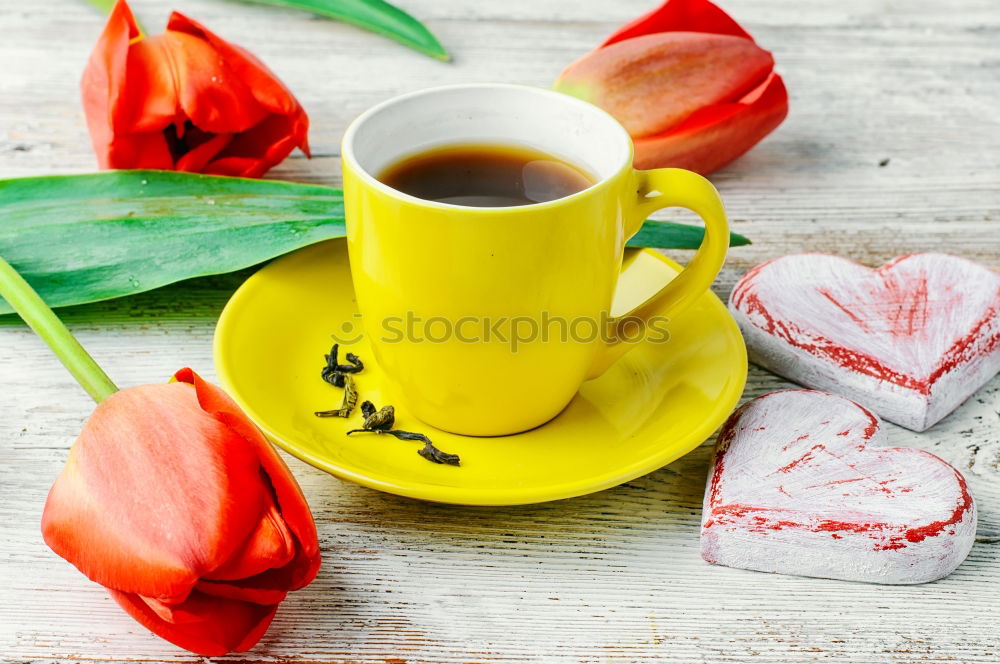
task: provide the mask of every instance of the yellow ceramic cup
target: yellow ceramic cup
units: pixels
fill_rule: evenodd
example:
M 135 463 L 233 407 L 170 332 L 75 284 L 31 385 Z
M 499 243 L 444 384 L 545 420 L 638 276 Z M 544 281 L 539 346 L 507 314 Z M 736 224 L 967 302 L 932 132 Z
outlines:
M 473 84 L 428 89 L 392 99 L 365 112 L 347 129 L 342 148 L 346 223 L 351 270 L 363 328 L 380 366 L 393 382 L 394 396 L 428 425 L 465 435 L 500 435 L 520 432 L 545 423 L 566 407 L 583 381 L 598 375 L 630 348 L 652 316 L 674 316 L 708 289 L 723 264 L 729 242 L 725 212 L 715 188 L 703 177 L 681 169 L 633 170 L 631 137 L 608 113 L 586 102 L 546 89 L 500 84 Z M 483 143 L 532 146 L 594 173 L 598 182 L 581 192 L 550 202 L 517 207 L 479 208 L 425 201 L 394 190 L 376 179 L 383 169 L 405 157 L 440 145 Z M 691 209 L 703 219 L 707 231 L 699 251 L 684 271 L 623 317 L 609 318 L 626 242 L 652 211 L 672 205 Z

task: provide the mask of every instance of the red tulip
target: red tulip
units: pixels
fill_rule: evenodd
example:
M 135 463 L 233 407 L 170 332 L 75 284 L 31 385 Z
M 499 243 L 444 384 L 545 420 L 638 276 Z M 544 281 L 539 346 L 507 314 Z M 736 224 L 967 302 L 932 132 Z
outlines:
M 281 161 L 297 146 L 309 155 L 307 140 L 308 118 L 298 101 L 268 69 L 249 52 L 223 40 L 194 21 L 176 12 L 171 15 L 165 34 L 143 39 L 126 1 L 118 0 L 86 67 L 81 84 L 83 104 L 94 149 L 101 169 L 163 169 L 258 178 Z
M 638 168 L 679 167 L 707 174 L 731 162 L 773 131 L 787 115 L 788 100 L 783 81 L 773 70 L 773 59 L 731 17 L 707 0 L 667 0 L 658 9 L 622 27 L 601 46 L 567 67 L 556 81 L 555 88 L 597 104 L 616 117 L 631 134 L 635 145 L 634 165 Z
M 134 618 L 165 640 L 202 655 L 211 656 L 250 649 L 262 636 L 287 592 L 309 584 L 321 564 L 316 531 L 308 506 L 287 467 L 258 430 L 222 390 L 205 382 L 190 369 L 181 369 L 169 384 L 139 386 L 116 392 L 99 404 L 70 451 L 68 462 L 49 493 L 41 524 L 45 543 L 91 579 L 107 587 L 115 600 Z

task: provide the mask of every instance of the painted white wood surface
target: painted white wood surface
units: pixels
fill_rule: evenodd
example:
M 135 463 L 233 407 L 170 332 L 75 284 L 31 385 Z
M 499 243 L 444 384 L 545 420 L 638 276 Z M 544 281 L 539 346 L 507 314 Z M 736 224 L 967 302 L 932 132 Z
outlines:
M 751 361 L 799 384 L 846 396 L 891 422 L 922 432 L 950 413 L 1000 372 L 1000 272 L 960 257 L 938 253 L 920 253 L 899 257 L 873 270 L 841 257 L 809 252 L 772 259 L 748 271 L 734 287 L 728 305 L 743 334 Z
M 885 424 L 889 444 L 926 448 L 964 472 L 979 504 L 979 529 L 970 556 L 951 576 L 923 587 L 874 586 L 772 575 L 707 565 L 699 556 L 698 531 L 710 443 L 659 472 L 596 495 L 540 506 L 504 509 L 471 509 L 424 504 L 345 484 L 295 461 L 290 462 L 316 514 L 326 563 L 314 585 L 287 601 L 258 649 L 232 661 L 352 661 L 781 662 L 995 662 L 1000 656 L 997 597 L 1000 590 L 1000 379 L 993 380 L 950 416 L 922 435 Z M 911 251 L 943 250 L 1000 267 L 1000 88 L 1000 9 L 994 0 L 847 0 L 821 3 L 792 0 L 729 0 L 722 2 L 774 55 L 791 92 L 791 115 L 774 136 L 714 177 L 738 230 L 756 243 L 733 251 L 715 291 L 724 298 L 743 271 L 764 260 L 792 252 L 826 250 L 872 266 Z M 179 8 L 262 57 L 297 94 L 312 116 L 313 161 L 296 157 L 272 173 L 278 177 L 333 184 L 339 183 L 338 140 L 348 120 L 389 95 L 430 85 L 485 80 L 546 85 L 567 64 L 626 20 L 652 7 L 653 1 L 512 0 L 496 3 L 467 0 L 398 0 L 429 24 L 456 56 L 453 65 L 440 64 L 355 28 L 291 12 L 219 0 L 136 0 L 137 12 L 151 30 L 160 29 L 170 8 Z M 126 661 L 199 661 L 150 636 L 117 609 L 105 594 L 44 547 L 37 527 L 44 497 L 90 407 L 87 398 L 32 334 L 10 317 L 0 322 L 0 658 L 7 662 Z M 77 80 L 102 21 L 80 0 L 0 1 L 0 177 L 91 171 L 93 165 L 77 97 Z M 121 385 L 160 381 L 185 364 L 212 378 L 211 339 L 215 318 L 242 275 L 195 281 L 128 299 L 65 310 L 66 322 Z M 790 385 L 769 373 L 752 367 L 746 398 Z M 670 252 L 683 262 L 690 252 Z
M 887 584 L 927 583 L 947 576 L 965 559 L 974 542 L 977 521 L 975 503 L 964 476 L 951 465 L 921 449 L 887 446 L 882 422 L 872 412 L 843 397 L 811 390 L 783 390 L 759 397 L 739 408 L 720 430 L 718 443 L 708 476 L 702 516 L 701 553 L 705 561 L 738 568 L 815 577 Z

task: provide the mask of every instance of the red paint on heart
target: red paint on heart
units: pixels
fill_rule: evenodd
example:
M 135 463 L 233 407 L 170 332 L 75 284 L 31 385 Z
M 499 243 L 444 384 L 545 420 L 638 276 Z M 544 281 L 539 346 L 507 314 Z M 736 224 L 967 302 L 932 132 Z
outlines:
M 862 406 L 858 405 L 858 408 L 860 408 L 868 418 L 869 422 L 863 433 L 863 437 L 865 441 L 871 440 L 880 427 L 880 422 L 876 415 L 866 408 Z M 860 445 L 858 449 L 862 449 Z
M 756 314 L 766 321 L 766 330 L 771 334 L 780 338 L 791 345 L 818 356 L 826 358 L 847 369 L 861 373 L 917 391 L 923 394 L 930 394 L 930 384 L 928 380 L 921 380 L 891 369 L 879 360 L 870 355 L 846 348 L 819 334 L 806 332 L 803 328 L 789 321 L 780 321 L 773 318 L 770 313 L 761 303 L 759 297 L 743 288 L 733 291 L 733 303 L 745 312 Z M 745 277 L 739 285 L 749 287 L 753 282 Z M 811 343 L 802 340 L 806 338 L 812 339 Z
M 791 531 L 829 535 L 831 539 L 866 537 L 871 552 L 901 551 L 944 534 L 954 535 L 957 526 L 967 521 L 975 506 L 962 475 L 932 454 L 908 448 L 868 447 L 879 432 L 880 422 L 869 410 L 840 397 L 812 391 L 785 391 L 758 398 L 737 410 L 722 428 L 706 495 L 702 534 L 716 530 L 746 539 L 746 534 Z M 919 487 L 926 493 L 930 488 L 920 483 L 927 478 L 946 479 L 955 489 L 955 504 L 951 512 L 937 511 L 938 519 L 920 521 L 927 515 L 917 509 L 910 520 L 898 515 L 899 501 Z M 743 499 L 727 500 L 725 495 L 730 454 L 737 452 L 740 485 L 735 494 Z M 703 547 L 703 557 L 714 563 L 718 539 Z M 783 476 L 775 494 L 768 494 L 769 477 Z M 768 495 L 781 494 L 784 505 L 768 504 Z M 757 491 L 764 502 L 756 505 L 745 500 Z M 855 493 L 833 493 L 838 487 L 855 486 Z M 798 433 L 812 422 L 820 430 L 807 434 Z M 782 430 L 787 439 L 773 439 L 775 429 Z M 918 507 L 926 498 L 904 498 Z M 805 439 L 823 440 L 802 449 Z M 847 499 L 837 508 L 836 494 Z M 841 419 L 829 418 L 830 412 L 837 412 Z M 808 480 L 825 476 L 830 478 L 819 482 Z M 933 494 L 938 500 L 947 498 L 947 494 Z M 789 481 L 798 488 L 789 493 Z M 778 405 L 767 408 L 769 398 Z M 827 415 L 821 422 L 815 414 Z M 747 447 L 768 444 L 768 448 Z M 848 439 L 853 434 L 860 443 Z M 884 507 L 886 517 L 878 517 Z
M 770 530 L 774 531 L 789 528 L 815 532 L 826 532 L 836 539 L 842 539 L 844 533 L 857 533 L 879 535 L 876 539 L 883 540 L 873 545 L 875 550 L 895 550 L 905 548 L 908 543 L 919 543 L 927 538 L 939 535 L 947 528 L 960 522 L 972 505 L 972 498 L 963 482 L 962 498 L 949 519 L 913 527 L 896 527 L 881 523 L 822 520 L 815 524 L 807 524 L 791 520 L 770 520 L 764 516 L 753 516 L 753 522 L 748 526 L 745 521 L 741 525 L 751 531 Z M 758 511 L 772 513 L 782 510 L 737 504 L 715 507 L 712 511 L 714 518 L 706 521 L 703 527 L 708 528 L 718 525 L 725 525 L 735 521 L 724 517 L 736 517 L 742 519 L 750 513 Z
M 866 321 L 840 302 L 826 289 L 816 289 L 819 293 L 833 304 L 840 309 L 860 327 L 865 330 L 869 331 Z
M 953 527 L 963 519 L 965 514 L 972 506 L 973 500 L 964 479 L 959 474 L 962 498 L 948 519 L 937 521 L 921 526 L 910 528 L 906 533 L 906 540 L 912 543 L 921 542 L 927 538 L 940 535 L 946 528 Z
M 949 518 L 918 526 L 892 526 L 880 523 L 861 523 L 827 520 L 821 520 L 814 525 L 785 519 L 774 521 L 762 516 L 753 517 L 761 529 L 780 530 L 786 528 L 797 528 L 816 532 L 847 533 L 877 533 L 889 542 L 876 545 L 877 549 L 898 549 L 906 547 L 906 542 L 915 543 L 940 534 L 948 527 L 960 522 L 971 507 L 973 501 L 964 478 L 956 472 L 961 490 L 961 498 Z M 713 517 L 704 524 L 705 528 L 731 521 L 723 517 L 744 517 L 754 512 L 782 513 L 788 510 L 739 504 L 718 505 L 718 498 L 725 469 L 725 446 L 716 458 L 710 490 Z M 826 451 L 824 445 L 815 445 L 802 456 L 785 466 L 778 468 L 778 472 L 789 472 L 802 462 L 813 459 L 812 453 L 817 450 Z M 720 442 L 732 436 L 737 419 L 731 419 L 720 434 Z M 872 478 L 861 477 L 845 480 L 835 480 L 825 484 L 832 485 L 866 480 Z M 883 486 L 882 490 L 891 495 L 893 491 Z M 902 488 L 901 493 L 911 492 L 912 488 Z M 888 484 L 893 480 L 883 480 L 879 484 Z M 879 448 L 883 450 L 892 450 L 901 448 Z M 866 429 L 866 438 L 872 437 Z
M 910 255 L 897 258 L 874 271 L 875 277 L 881 281 L 881 292 L 877 297 L 874 288 L 871 292 L 874 301 L 888 302 L 896 305 L 883 312 L 876 310 L 875 313 L 889 323 L 888 330 L 891 335 L 898 337 L 912 337 L 920 332 L 926 324 L 931 311 L 927 278 L 922 276 L 910 282 L 899 280 L 891 271 L 896 264 Z M 840 309 L 860 327 L 868 332 L 869 310 L 855 311 L 853 307 L 838 300 L 830 290 L 825 288 L 817 288 L 819 293 Z
M 860 481 L 863 481 L 868 478 L 862 477 L 858 477 L 856 478 L 842 479 L 825 482 L 819 484 L 811 485 L 806 487 L 807 489 L 812 488 L 817 488 L 823 486 L 833 486 L 841 484 L 852 483 Z
M 804 453 L 803 455 L 782 467 L 778 468 L 778 472 L 782 472 L 786 473 L 791 471 L 798 465 L 802 463 L 813 459 L 813 453 L 818 450 L 825 451 L 825 447 L 821 444 L 817 444 Z M 807 437 L 805 436 L 801 436 L 784 448 L 786 449 L 796 442 L 803 440 Z
M 984 328 L 988 327 L 993 319 L 1000 315 L 1000 307 L 990 307 L 984 316 L 968 334 L 957 340 L 946 352 L 938 366 L 930 375 L 927 380 L 928 384 L 932 384 L 942 376 L 951 371 L 961 363 L 967 360 L 974 354 L 983 354 L 992 352 L 1000 347 L 1000 330 L 986 338 L 981 348 L 974 348 L 974 343 Z M 1000 297 L 1000 290 L 997 295 Z
M 760 316 L 767 332 L 808 353 L 825 358 L 846 369 L 928 395 L 936 381 L 975 354 L 988 354 L 1000 348 L 1000 330 L 984 339 L 982 333 L 1000 313 L 1000 306 L 990 306 L 983 312 L 970 331 L 954 341 L 929 373 L 921 376 L 914 376 L 892 368 L 883 360 L 871 354 L 847 347 L 814 330 L 808 330 L 790 320 L 780 320 L 774 317 L 755 291 L 756 282 L 761 272 L 780 258 L 760 264 L 749 271 L 734 289 L 731 300 L 734 306 L 745 313 Z M 910 254 L 896 259 L 872 271 L 872 283 L 868 289 L 869 301 L 846 303 L 828 288 L 816 287 L 815 292 L 836 306 L 865 333 L 878 334 L 869 327 L 873 318 L 884 320 L 889 335 L 897 339 L 897 343 L 909 343 L 924 330 L 930 315 L 947 317 L 957 302 L 956 298 L 934 297 L 933 308 L 927 277 L 921 276 L 908 281 L 897 278 L 893 271 L 896 266 L 919 254 Z

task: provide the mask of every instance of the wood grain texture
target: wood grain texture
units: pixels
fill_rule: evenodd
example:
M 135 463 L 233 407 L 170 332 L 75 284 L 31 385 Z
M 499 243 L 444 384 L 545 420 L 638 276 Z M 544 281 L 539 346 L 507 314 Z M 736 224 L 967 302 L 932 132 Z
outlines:
M 977 521 L 975 504 L 962 473 L 926 451 L 903 447 L 887 448 L 882 422 L 870 411 L 843 397 L 810 390 L 784 390 L 758 397 L 739 408 L 722 427 L 707 481 L 702 517 L 701 554 L 706 561 L 732 567 L 787 574 L 885 584 L 927 583 L 948 575 L 965 559 L 974 542 Z
M 336 480 L 294 460 L 289 461 L 316 513 L 325 563 L 317 582 L 285 603 L 259 649 L 228 661 L 468 662 L 472 661 L 857 663 L 994 662 L 1000 657 L 996 599 L 1000 573 L 1000 380 L 995 379 L 924 435 L 886 424 L 888 443 L 929 450 L 963 471 L 980 508 L 977 538 L 968 558 L 951 576 L 926 586 L 890 587 L 778 576 L 707 565 L 699 556 L 698 531 L 710 443 L 658 472 L 596 495 L 534 507 L 482 509 L 437 506 L 382 494 Z M 756 243 L 733 251 L 715 290 L 723 298 L 748 267 L 786 253 L 821 250 L 874 266 L 911 251 L 940 250 L 1000 267 L 1000 126 L 996 69 L 1000 56 L 1000 13 L 994 0 L 845 0 L 831 4 L 784 0 L 722 1 L 774 57 L 792 95 L 789 120 L 759 146 L 715 176 L 737 230 Z M 445 65 L 355 28 L 294 12 L 218 0 L 134 0 L 138 17 L 155 33 L 175 7 L 258 54 L 294 90 L 312 117 L 313 161 L 295 156 L 273 172 L 276 177 L 330 184 L 339 182 L 338 141 L 348 121 L 369 105 L 401 92 L 438 84 L 481 80 L 547 85 L 567 63 L 597 44 L 619 24 L 649 9 L 654 2 L 398 0 L 437 34 L 456 59 Z M 0 320 L 0 562 L 0 656 L 5 662 L 128 661 L 200 661 L 148 635 L 95 586 L 44 547 L 37 527 L 44 497 L 91 405 L 41 343 L 9 316 Z M 82 1 L 0 2 L 0 177 L 91 171 L 94 166 L 77 97 L 77 81 L 102 20 Z M 211 340 L 215 318 L 246 272 L 180 284 L 131 298 L 65 310 L 64 318 L 111 375 L 123 385 L 165 380 L 176 368 L 188 364 L 212 379 Z M 752 367 L 746 398 L 790 386 L 768 372 Z M 691 252 L 670 252 L 683 263 Z
M 735 286 L 728 305 L 743 334 L 751 361 L 802 385 L 845 396 L 890 421 L 922 432 L 943 418 L 1000 372 L 1000 273 L 956 256 L 937 253 L 920 253 L 899 257 L 874 270 L 837 256 L 809 252 L 771 260 L 749 270 Z

